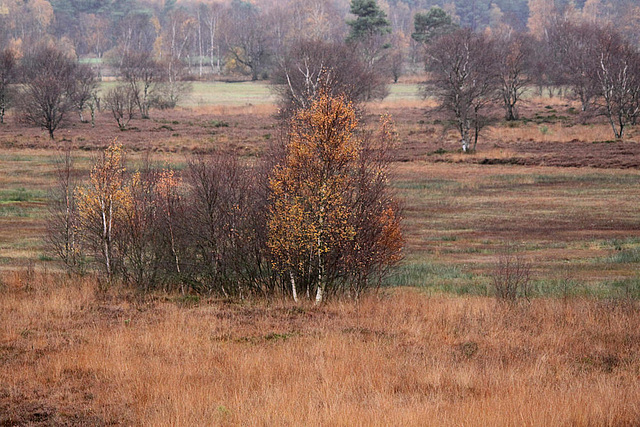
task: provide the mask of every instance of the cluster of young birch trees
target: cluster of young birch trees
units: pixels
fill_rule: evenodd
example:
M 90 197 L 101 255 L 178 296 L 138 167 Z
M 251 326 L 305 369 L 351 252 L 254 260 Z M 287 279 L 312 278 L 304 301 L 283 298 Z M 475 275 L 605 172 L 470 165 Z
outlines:
M 231 297 L 283 294 L 295 299 L 310 298 L 319 302 L 328 296 L 345 295 L 356 297 L 369 288 L 379 285 L 391 267 L 400 260 L 402 244 L 399 209 L 388 187 L 388 168 L 393 129 L 388 118 L 382 118 L 378 132 L 369 133 L 361 131 L 353 105 L 345 97 L 320 90 L 307 107 L 296 111 L 287 122 L 287 137 L 275 144 L 263 161 L 250 165 L 232 155 L 221 153 L 190 156 L 183 171 L 155 167 L 148 161 L 140 168 L 130 171 L 123 147 L 114 142 L 96 159 L 88 180 L 80 180 L 69 153 L 61 162 L 49 220 L 49 243 L 71 272 L 83 273 L 97 271 L 107 284 L 121 279 L 144 291 L 160 289 L 213 294 Z

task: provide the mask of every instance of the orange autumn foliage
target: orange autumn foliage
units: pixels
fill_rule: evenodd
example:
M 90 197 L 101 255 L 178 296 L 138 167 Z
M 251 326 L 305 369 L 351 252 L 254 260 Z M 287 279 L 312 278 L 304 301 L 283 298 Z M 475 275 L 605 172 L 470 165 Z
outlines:
M 84 231 L 85 240 L 90 240 L 99 255 L 104 266 L 105 272 L 109 279 L 114 275 L 114 240 L 118 227 L 118 223 L 122 221 L 132 202 L 130 188 L 125 183 L 124 151 L 121 145 L 114 142 L 108 147 L 97 161 L 91 172 L 90 181 L 87 185 L 78 189 L 77 198 L 80 226 Z
M 342 97 L 321 92 L 308 108 L 298 111 L 291 122 L 283 160 L 274 169 L 270 179 L 271 201 L 268 223 L 268 244 L 273 266 L 283 277 L 291 281 L 291 292 L 295 298 L 298 291 L 302 291 L 320 301 L 325 293 L 332 294 L 344 293 L 355 296 L 371 285 L 373 276 L 383 277 L 385 269 L 399 261 L 402 244 L 398 208 L 388 192 L 386 150 L 392 138 L 390 121 L 384 118 L 378 138 L 363 138 L 356 132 L 359 124 L 353 105 Z M 374 141 L 382 142 L 378 147 L 374 146 Z

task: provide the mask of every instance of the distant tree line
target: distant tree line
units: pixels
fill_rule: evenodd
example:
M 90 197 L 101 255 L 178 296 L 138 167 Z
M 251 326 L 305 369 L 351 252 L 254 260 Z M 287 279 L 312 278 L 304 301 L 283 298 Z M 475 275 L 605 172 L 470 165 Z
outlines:
M 179 62 L 185 65 L 191 78 L 202 78 L 209 74 L 232 73 L 245 73 L 253 79 L 268 77 L 288 47 L 303 40 L 334 42 L 349 39 L 354 12 L 367 14 L 367 2 L 344 0 L 262 0 L 256 1 L 234 0 L 203 1 L 149 0 L 4 0 L 0 5 L 0 48 L 11 48 L 19 57 L 32 54 L 40 44 L 53 42 L 68 55 L 94 59 L 96 63 L 118 61 L 132 52 L 146 52 L 161 61 Z M 377 5 L 388 23 L 389 44 L 405 65 L 413 67 L 421 63 L 419 42 L 412 38 L 415 20 L 435 6 L 445 11 L 456 25 L 477 32 L 507 26 L 518 32 L 529 30 L 538 36 L 555 16 L 581 16 L 604 25 L 613 24 L 634 43 L 640 42 L 640 8 L 634 0 L 380 0 Z
M 519 105 L 525 92 L 537 87 L 540 95 L 546 87 L 551 94 L 557 89 L 564 90 L 567 97 L 580 101 L 583 118 L 602 116 L 610 123 L 615 138 L 623 138 L 626 127 L 637 123 L 640 112 L 640 52 L 635 44 L 610 25 L 601 25 L 583 15 L 568 14 L 552 15 L 536 32 L 518 32 L 507 26 L 476 33 L 469 28 L 458 28 L 445 10 L 434 8 L 427 13 L 416 15 L 415 30 L 412 37 L 424 47 L 427 78 L 423 86 L 425 94 L 435 96 L 454 127 L 459 131 L 463 152 L 475 151 L 480 130 L 495 117 L 494 111 L 497 106 L 503 108 L 505 120 L 510 121 L 519 119 Z
M 129 120 L 138 115 L 148 119 L 151 108 L 174 108 L 178 102 L 190 89 L 190 84 L 181 79 L 182 66 L 168 61 L 162 62 L 143 52 L 133 52 L 122 58 L 119 70 L 119 84 L 99 94 L 99 82 L 95 71 L 89 64 L 83 64 L 54 46 L 43 45 L 29 54 L 19 58 L 11 48 L 0 51 L 0 124 L 4 123 L 5 111 L 11 107 L 15 108 L 19 120 L 46 130 L 52 139 L 56 130 L 70 120 L 73 114 L 77 114 L 80 122 L 95 124 L 95 112 L 103 108 L 112 113 L 121 130 L 125 130 Z M 90 120 L 85 116 L 88 111 Z
M 637 122 L 637 46 L 632 28 L 624 36 L 618 30 L 634 27 L 626 24 L 640 8 L 625 1 L 613 5 L 599 0 L 580 2 L 553 0 L 528 0 L 527 31 L 511 26 L 496 2 L 490 5 L 492 19 L 485 25 L 470 25 L 462 19 L 462 10 L 484 10 L 481 0 L 445 4 L 412 14 L 412 30 L 399 30 L 396 13 L 404 3 L 383 4 L 373 0 L 351 0 L 346 11 L 338 8 L 339 2 L 322 1 L 289 5 L 293 9 L 285 11 L 278 4 L 242 2 L 199 4 L 165 2 L 163 9 L 150 9 L 143 13 L 135 8 L 119 15 L 116 9 L 100 9 L 99 14 L 109 15 L 109 25 L 118 24 L 110 43 L 93 41 L 106 48 L 94 55 L 105 60 L 119 78 L 117 85 L 98 95 L 96 78 L 99 68 L 79 64 L 64 43 L 53 44 L 46 36 L 59 11 L 46 7 L 46 0 L 38 0 L 38 7 L 8 2 L 0 12 L 0 19 L 16 18 L 17 10 L 34 15 L 33 20 L 11 21 L 8 27 L 9 46 L 0 51 L 0 123 L 13 98 L 23 121 L 45 128 L 51 136 L 75 109 L 83 122 L 85 113 L 103 109 L 110 113 L 122 131 L 134 117 L 148 118 L 152 108 L 173 108 L 190 89 L 189 80 L 202 73 L 207 62 L 211 70 L 243 73 L 254 79 L 269 77 L 281 98 L 285 118 L 298 108 L 307 106 L 320 87 L 358 102 L 385 97 L 389 81 L 397 81 L 410 57 L 407 46 L 411 45 L 426 72 L 425 94 L 436 96 L 460 134 L 463 152 L 474 151 L 480 131 L 493 117 L 491 113 L 496 105 L 504 107 L 506 120 L 518 120 L 521 97 L 530 87 L 569 89 L 569 94 L 580 101 L 583 114 L 600 114 L 608 119 L 616 138 L 622 137 L 627 126 Z M 17 43 L 17 35 L 30 35 L 29 28 L 42 36 L 38 43 Z M 629 12 L 624 19 L 615 14 L 622 10 Z M 98 7 L 89 1 L 84 8 Z M 99 30 L 98 21 L 90 21 Z M 100 31 L 87 31 L 96 36 Z

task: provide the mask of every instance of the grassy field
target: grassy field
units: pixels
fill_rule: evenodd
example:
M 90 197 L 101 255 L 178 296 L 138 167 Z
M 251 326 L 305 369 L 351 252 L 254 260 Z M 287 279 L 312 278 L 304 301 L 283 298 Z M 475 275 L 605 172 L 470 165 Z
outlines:
M 282 301 L 229 303 L 171 297 L 141 298 L 123 291 L 98 294 L 94 283 L 26 272 L 7 277 L 0 302 L 0 315 L 6 320 L 0 333 L 0 365 L 3 380 L 0 386 L 0 423 L 40 425 L 425 425 L 501 425 L 592 425 L 633 426 L 640 420 L 640 390 L 637 386 L 640 370 L 640 311 L 632 305 L 581 299 L 537 299 L 524 306 L 504 305 L 483 297 L 430 296 L 410 288 L 368 296 L 358 304 L 334 301 L 319 308 Z
M 56 158 L 61 147 L 72 143 L 78 167 L 86 174 L 97 152 L 115 138 L 125 146 L 133 165 L 147 152 L 159 162 L 180 167 L 192 151 L 233 151 L 253 162 L 279 134 L 274 95 L 262 83 L 194 83 L 194 93 L 175 111 L 154 111 L 150 120 L 133 120 L 129 131 L 121 132 L 106 112 L 99 113 L 95 129 L 75 119 L 51 142 L 43 131 L 23 126 L 10 114 L 0 133 L 0 425 L 114 424 L 137 425 L 424 425 L 425 420 L 437 425 L 640 425 L 640 335 L 640 210 L 640 150 L 633 127 L 624 141 L 611 141 L 610 128 L 598 119 L 581 123 L 574 104 L 557 98 L 529 98 L 521 110 L 524 119 L 512 125 L 497 121 L 486 129 L 474 155 L 461 155 L 454 130 L 447 127 L 432 101 L 422 101 L 413 82 L 391 85 L 388 99 L 369 104 L 363 120 L 372 127 L 383 112 L 393 115 L 399 136 L 391 183 L 404 207 L 405 260 L 389 280 L 388 287 L 358 303 L 335 300 L 319 308 L 282 301 L 221 301 L 171 295 L 141 296 L 121 287 L 99 294 L 91 278 L 65 279 L 44 245 L 47 195 L 54 181 Z M 514 306 L 494 302 L 492 284 L 500 254 L 509 245 L 532 266 L 532 299 Z

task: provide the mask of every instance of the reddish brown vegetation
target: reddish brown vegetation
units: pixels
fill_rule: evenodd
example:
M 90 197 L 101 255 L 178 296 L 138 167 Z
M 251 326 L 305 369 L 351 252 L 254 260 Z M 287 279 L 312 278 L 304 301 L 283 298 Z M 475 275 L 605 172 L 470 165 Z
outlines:
M 521 306 L 503 306 L 488 298 L 429 297 L 409 289 L 367 297 L 358 304 L 334 302 L 320 307 L 274 302 L 238 304 L 184 299 L 174 303 L 162 297 L 140 299 L 126 293 L 96 294 L 94 284 L 84 280 L 69 284 L 57 277 L 35 274 L 4 275 L 0 304 L 0 314 L 5 321 L 0 334 L 0 424 L 172 424 L 176 425 L 221 424 L 312 424 L 423 425 L 426 419 L 433 425 L 513 425 L 636 425 L 640 420 L 640 390 L 636 387 L 640 370 L 640 312 L 636 303 L 611 304 L 605 301 L 567 300 L 536 300 Z

